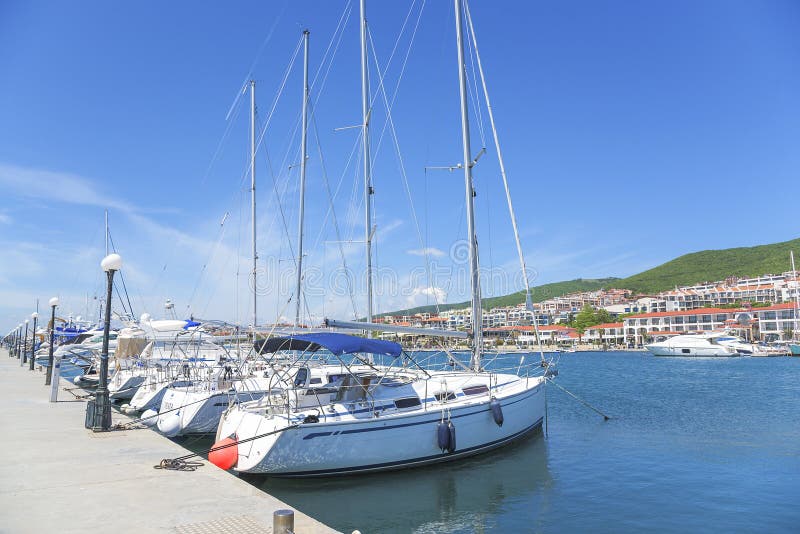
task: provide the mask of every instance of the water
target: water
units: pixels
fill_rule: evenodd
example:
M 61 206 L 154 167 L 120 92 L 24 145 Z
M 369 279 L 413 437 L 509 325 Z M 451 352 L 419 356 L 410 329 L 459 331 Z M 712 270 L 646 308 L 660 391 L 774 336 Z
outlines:
M 800 524 L 800 358 L 734 358 L 728 359 L 656 358 L 644 353 L 608 353 L 572 353 L 561 357 L 558 383 L 592 403 L 614 418 L 607 422 L 553 387 L 549 388 L 549 436 L 535 435 L 512 447 L 456 463 L 374 475 L 311 480 L 290 480 L 242 477 L 283 501 L 346 533 L 358 528 L 362 533 L 519 532 L 799 532 Z

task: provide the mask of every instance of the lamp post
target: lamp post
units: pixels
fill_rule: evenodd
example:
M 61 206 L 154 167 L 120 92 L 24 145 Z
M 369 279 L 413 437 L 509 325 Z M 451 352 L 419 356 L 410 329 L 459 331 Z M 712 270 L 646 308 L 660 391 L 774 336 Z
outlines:
M 109 337 L 111 313 L 111 305 L 114 273 L 122 268 L 122 258 L 117 254 L 111 254 L 102 259 L 101 266 L 107 276 L 107 288 L 103 340 L 100 359 L 99 382 L 95 394 L 95 400 L 87 404 L 86 426 L 96 432 L 109 430 L 111 423 L 111 414 L 108 388 L 107 390 L 108 357 Z
M 20 323 L 17 328 L 17 333 L 15 349 L 15 357 L 18 358 L 20 357 L 20 352 L 21 336 L 23 323 Z
M 27 318 L 24 322 L 25 326 L 25 332 L 22 341 L 22 354 L 20 360 L 20 366 L 27 362 L 27 343 L 28 325 L 29 321 Z
M 8 347 L 9 357 L 14 357 L 14 351 L 16 344 L 16 326 L 10 333 L 8 337 Z
M 49 304 L 51 307 L 51 312 L 50 333 L 49 346 L 48 367 L 46 373 L 46 380 L 45 385 L 51 385 L 54 359 L 53 355 L 54 347 L 55 310 L 59 303 L 59 300 L 56 296 L 50 299 Z
M 33 323 L 31 343 L 31 349 L 29 361 L 29 370 L 34 370 L 35 350 L 36 330 L 37 326 L 38 312 L 34 312 L 30 315 L 33 319 Z

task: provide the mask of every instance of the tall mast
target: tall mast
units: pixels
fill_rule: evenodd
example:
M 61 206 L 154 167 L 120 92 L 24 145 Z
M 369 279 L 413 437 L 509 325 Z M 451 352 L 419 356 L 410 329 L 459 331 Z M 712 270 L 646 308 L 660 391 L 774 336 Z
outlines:
M 798 287 L 798 283 L 797 272 L 795 266 L 793 251 L 790 251 L 791 266 L 793 274 L 795 295 L 794 319 L 793 339 L 798 339 L 798 324 L 800 324 L 800 317 L 797 316 L 800 312 L 800 287 Z
M 307 29 L 303 31 L 304 43 L 303 97 L 302 110 L 301 162 L 300 169 L 300 188 L 299 211 L 298 245 L 297 268 L 297 275 L 295 296 L 296 302 L 296 313 L 294 325 L 298 326 L 300 322 L 301 308 L 302 300 L 301 295 L 303 248 L 304 206 L 307 154 L 307 108 L 309 91 L 308 84 L 309 32 Z
M 466 69 L 464 53 L 462 14 L 462 0 L 454 0 L 458 56 L 459 80 L 463 154 L 463 164 L 465 180 L 469 249 L 470 270 L 472 299 L 472 318 L 473 340 L 471 366 L 475 371 L 479 370 L 482 350 L 482 312 L 480 290 L 477 239 L 475 231 L 474 210 L 474 190 L 472 176 L 472 169 L 473 163 L 471 155 L 466 78 Z
M 256 136 L 255 129 L 255 80 L 250 81 L 251 104 L 250 145 L 251 159 L 250 163 L 251 179 L 251 213 L 252 235 L 252 249 L 253 267 L 252 272 L 253 308 L 252 325 L 254 333 L 257 323 L 257 261 L 256 238 L 256 188 L 255 165 L 255 140 Z
M 367 311 L 366 322 L 372 322 L 373 318 L 372 257 L 371 250 L 372 232 L 371 199 L 372 194 L 369 137 L 369 120 L 370 116 L 369 103 L 369 84 L 368 73 L 367 40 L 366 0 L 360 0 L 361 28 L 360 34 L 361 46 L 362 101 L 362 134 L 364 182 L 365 218 L 366 271 L 367 291 Z

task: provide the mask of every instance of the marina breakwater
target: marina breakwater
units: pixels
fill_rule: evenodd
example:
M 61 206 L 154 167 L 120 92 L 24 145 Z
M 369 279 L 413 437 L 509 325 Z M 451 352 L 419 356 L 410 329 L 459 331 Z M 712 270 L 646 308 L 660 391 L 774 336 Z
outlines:
M 202 466 L 191 472 L 154 469 L 161 459 L 186 455 L 187 449 L 147 428 L 95 433 L 84 428 L 86 403 L 63 392 L 58 403 L 48 403 L 50 387 L 44 385 L 44 375 L 20 366 L 17 358 L 9 358 L 6 350 L 0 350 L 0 402 L 3 407 L 1 419 L 7 437 L 0 442 L 0 454 L 5 460 L 0 467 L 0 532 L 84 532 L 99 527 L 101 531 L 126 532 L 272 532 L 273 512 L 290 506 L 202 459 Z M 295 509 L 295 533 L 324 533 L 336 531 Z M 115 413 L 113 418 L 129 421 L 127 417 Z

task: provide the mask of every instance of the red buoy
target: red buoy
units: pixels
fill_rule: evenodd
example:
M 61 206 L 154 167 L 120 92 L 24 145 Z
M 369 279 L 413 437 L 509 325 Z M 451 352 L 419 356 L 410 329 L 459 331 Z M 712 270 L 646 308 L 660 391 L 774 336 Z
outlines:
M 237 440 L 233 437 L 228 437 L 213 444 L 212 449 L 227 445 L 227 447 L 209 452 L 208 459 L 211 463 L 224 470 L 227 470 L 235 466 L 238 460 L 238 451 Z

